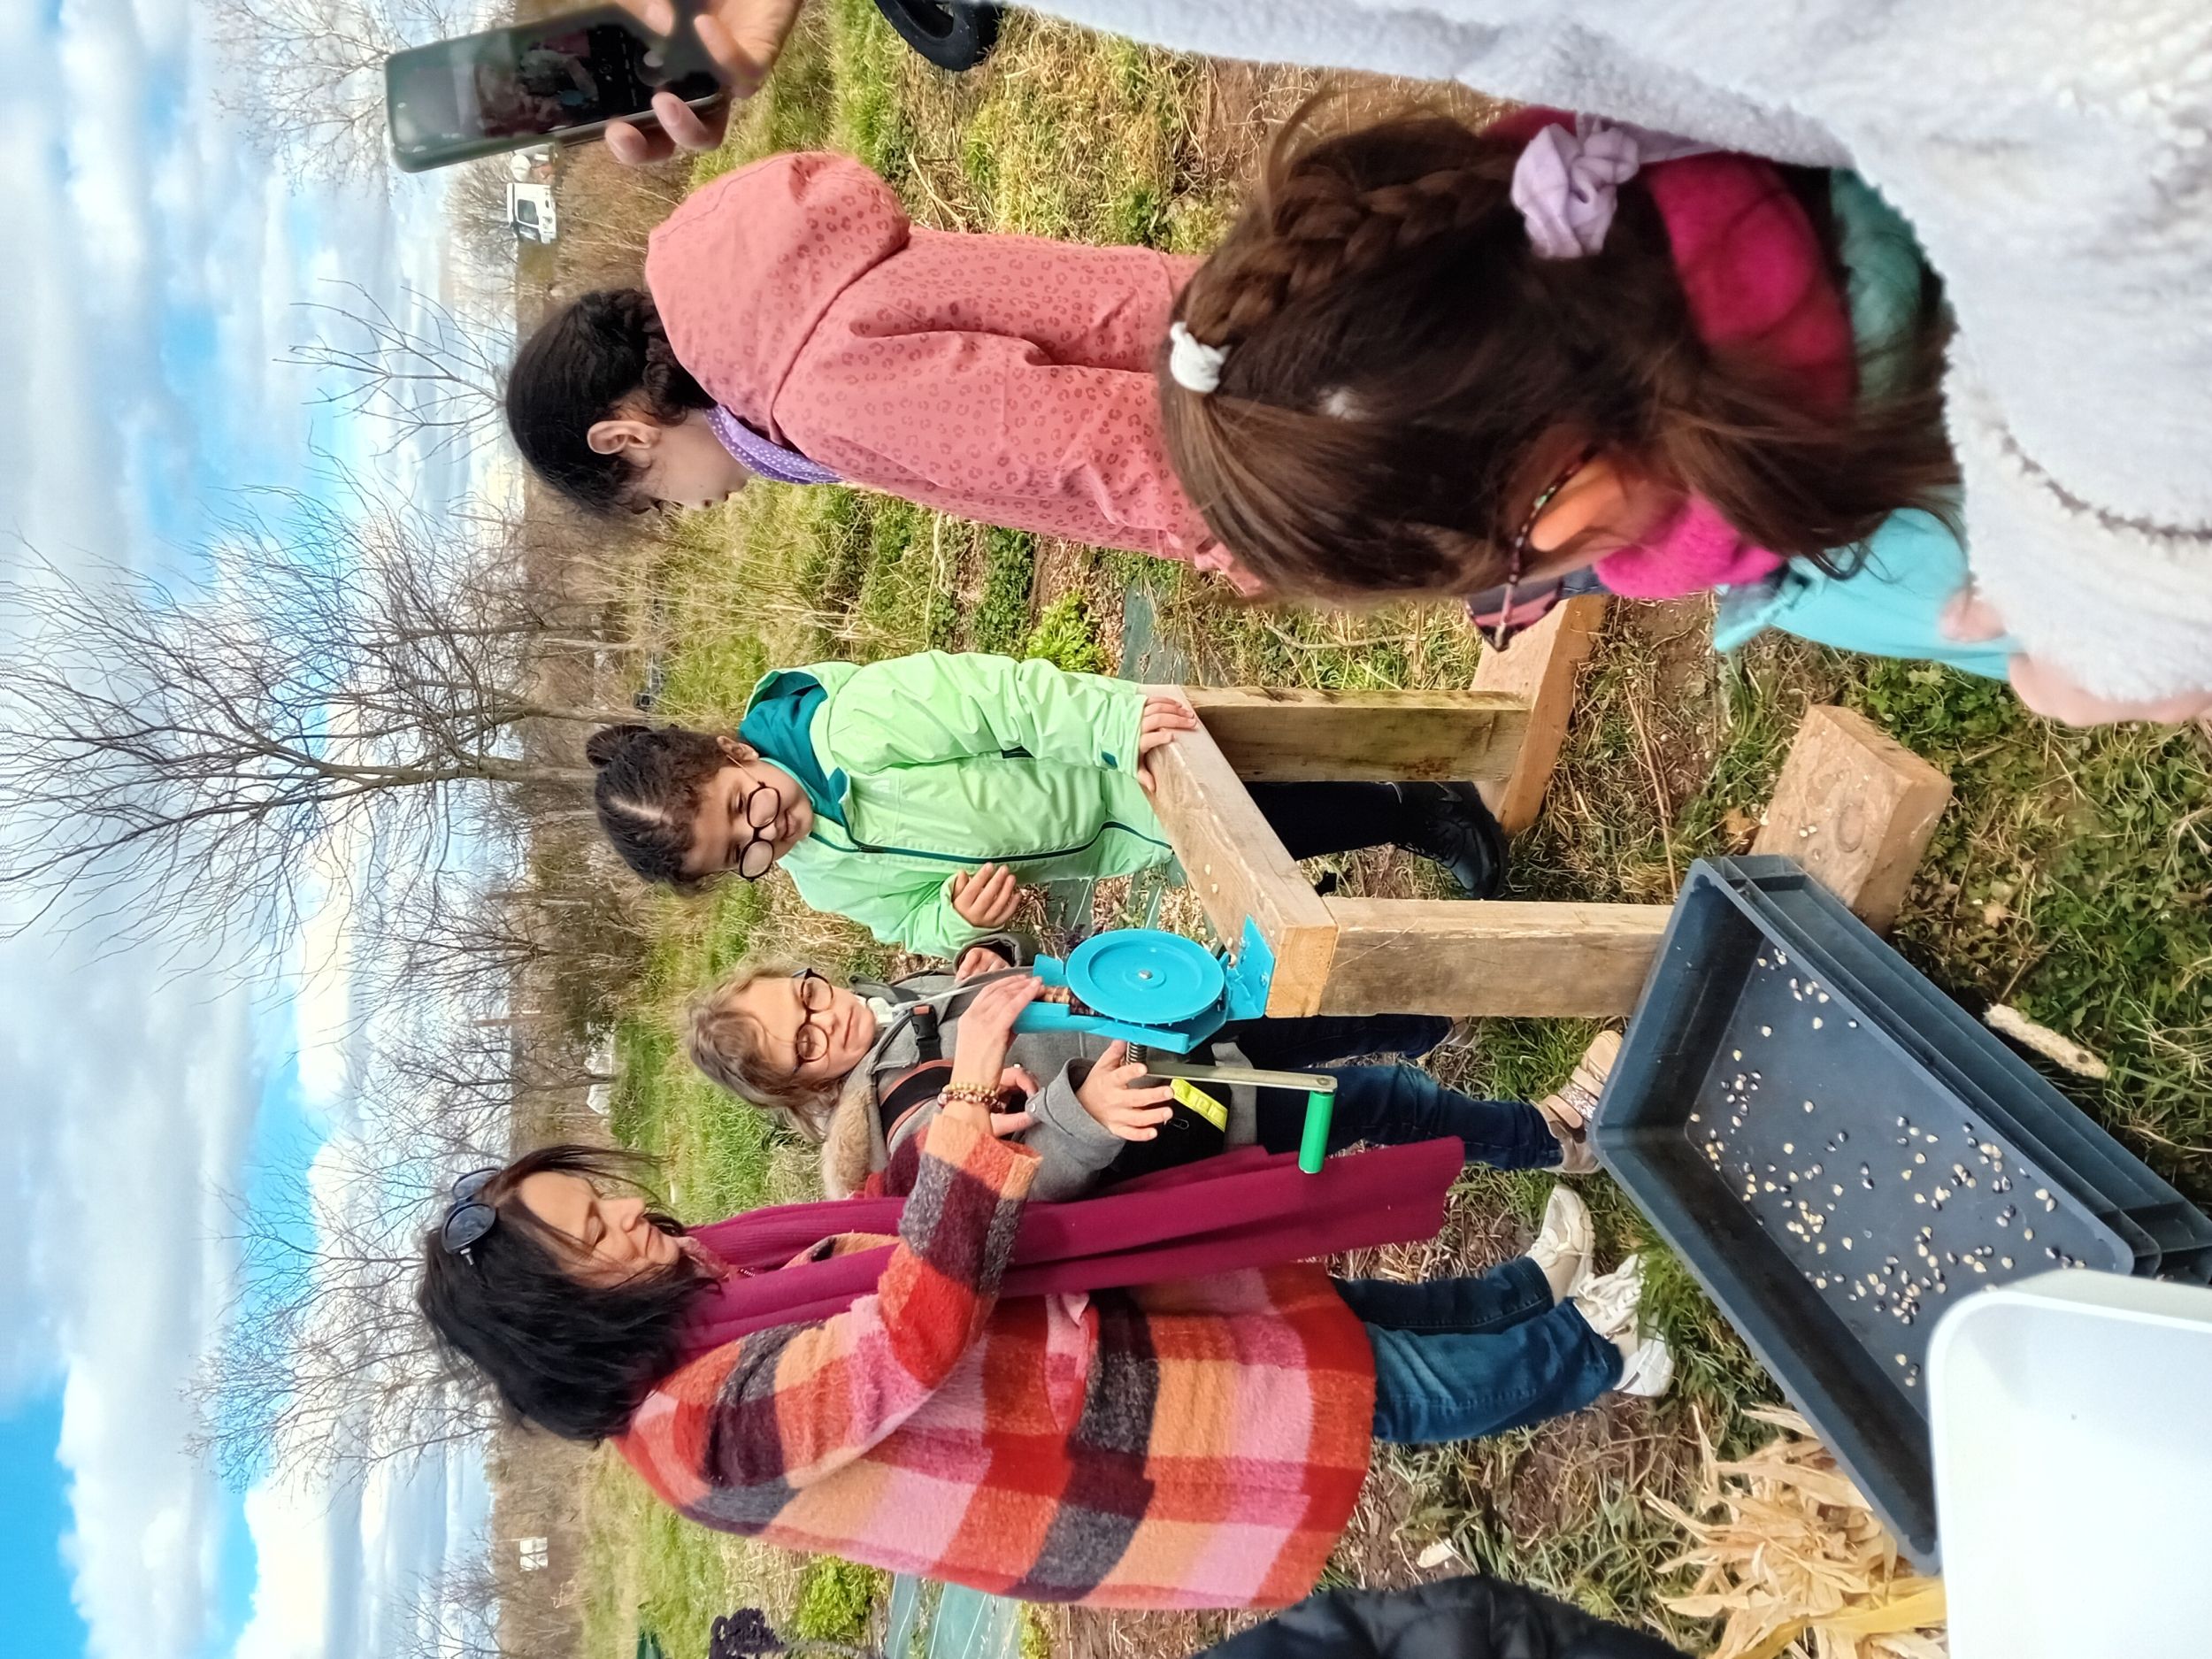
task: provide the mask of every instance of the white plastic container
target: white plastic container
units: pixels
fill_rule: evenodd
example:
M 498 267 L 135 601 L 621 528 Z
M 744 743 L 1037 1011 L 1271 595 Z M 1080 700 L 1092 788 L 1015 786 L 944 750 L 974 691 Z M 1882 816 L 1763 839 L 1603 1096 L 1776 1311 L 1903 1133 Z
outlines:
M 1934 1471 L 1953 1659 L 2175 1659 L 2212 1653 L 2212 1290 L 2088 1271 L 2057 1271 L 1971 1297 L 1948 1313 L 1932 1340 L 1929 1365 Z

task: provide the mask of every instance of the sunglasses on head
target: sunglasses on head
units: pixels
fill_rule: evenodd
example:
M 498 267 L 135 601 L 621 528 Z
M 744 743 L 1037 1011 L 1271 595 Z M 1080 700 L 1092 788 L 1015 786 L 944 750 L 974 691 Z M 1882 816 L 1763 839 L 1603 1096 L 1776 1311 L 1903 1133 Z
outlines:
M 497 1165 L 470 1171 L 457 1179 L 450 1190 L 449 1208 L 440 1231 L 441 1246 L 447 1253 L 465 1256 L 487 1235 L 497 1220 L 497 1210 L 481 1199 L 481 1194 L 502 1171 Z

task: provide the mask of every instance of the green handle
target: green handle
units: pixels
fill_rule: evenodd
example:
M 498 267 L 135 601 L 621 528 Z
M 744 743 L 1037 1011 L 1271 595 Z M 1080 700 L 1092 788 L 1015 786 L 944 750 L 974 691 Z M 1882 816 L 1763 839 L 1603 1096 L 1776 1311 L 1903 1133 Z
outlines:
M 1326 1156 L 1329 1133 L 1333 1118 L 1334 1090 L 1333 1079 L 1331 1087 L 1310 1090 L 1307 1098 L 1307 1105 L 1298 1162 L 1302 1171 L 1310 1174 L 1319 1173 Z

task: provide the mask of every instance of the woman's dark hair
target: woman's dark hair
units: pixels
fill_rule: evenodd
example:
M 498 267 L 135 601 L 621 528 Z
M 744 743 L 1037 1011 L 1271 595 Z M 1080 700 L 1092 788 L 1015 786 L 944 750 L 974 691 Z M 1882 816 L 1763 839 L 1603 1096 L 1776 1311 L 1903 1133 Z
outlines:
M 587 741 L 585 755 L 595 771 L 595 803 L 602 831 L 629 867 L 642 879 L 692 891 L 701 879 L 685 874 L 684 864 L 691 849 L 693 823 L 706 784 L 732 761 L 716 735 L 685 728 L 626 724 L 600 728 Z
M 594 1442 L 621 1432 L 652 1386 L 680 1363 L 682 1322 L 705 1280 L 687 1256 L 614 1286 L 592 1285 L 572 1275 L 579 1248 L 539 1219 L 516 1195 L 524 1179 L 544 1171 L 578 1175 L 603 1187 L 639 1188 L 650 1164 L 632 1153 L 563 1143 L 529 1152 L 505 1167 L 479 1196 L 498 1212 L 492 1228 L 464 1253 L 447 1250 L 436 1225 L 426 1236 L 424 1271 L 416 1302 L 448 1356 L 464 1359 L 488 1381 L 504 1407 L 519 1417 L 569 1440 Z M 674 1220 L 655 1212 L 649 1218 L 666 1233 L 681 1233 Z
M 693 410 L 711 409 L 715 402 L 677 360 L 649 294 L 638 288 L 588 292 L 543 321 L 522 345 L 508 377 L 504 402 L 508 427 L 524 460 L 538 476 L 576 505 L 601 514 L 640 508 L 634 466 L 622 455 L 594 452 L 586 437 L 593 424 L 626 413 L 664 425 L 676 424 Z
M 1540 490 L 1586 447 L 1601 450 L 1632 474 L 1708 501 L 1749 541 L 1841 572 L 1856 561 L 1834 559 L 1901 507 L 1947 511 L 1944 491 L 1957 477 L 1939 420 L 1940 308 L 1930 303 L 1909 341 L 1901 392 L 1824 411 L 1756 355 L 1707 349 L 1694 328 L 1659 210 L 1640 181 L 1624 186 L 1602 250 L 1578 260 L 1539 258 L 1509 192 L 1520 146 L 1443 115 L 1406 113 L 1333 136 L 1319 132 L 1312 101 L 1274 139 L 1261 182 L 1229 234 L 1180 293 L 1174 313 L 1201 343 L 1227 349 L 1217 392 L 1202 396 L 1159 373 L 1165 444 L 1181 481 L 1217 538 L 1275 588 L 1340 595 L 1476 591 L 1504 579 L 1504 552 Z

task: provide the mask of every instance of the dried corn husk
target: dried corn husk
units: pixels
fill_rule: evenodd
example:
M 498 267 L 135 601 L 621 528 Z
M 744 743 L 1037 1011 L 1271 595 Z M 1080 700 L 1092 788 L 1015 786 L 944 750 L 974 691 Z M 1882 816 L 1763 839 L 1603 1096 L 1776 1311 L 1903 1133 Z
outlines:
M 1945 1659 L 1944 1605 L 1941 1582 L 1919 1576 L 1899 1559 L 1894 1542 L 1802 1418 L 1783 1409 L 1749 1413 L 1782 1432 L 1741 1461 L 1720 1461 L 1699 1421 L 1703 1471 L 1694 1514 L 1655 1497 L 1653 1507 L 1685 1529 L 1693 1544 L 1669 1569 L 1696 1568 L 1698 1577 L 1686 1594 L 1663 1599 L 1668 1609 L 1686 1617 L 1725 1619 L 1722 1635 L 1709 1659 L 1776 1659 L 1791 1653 L 1814 1659 Z

